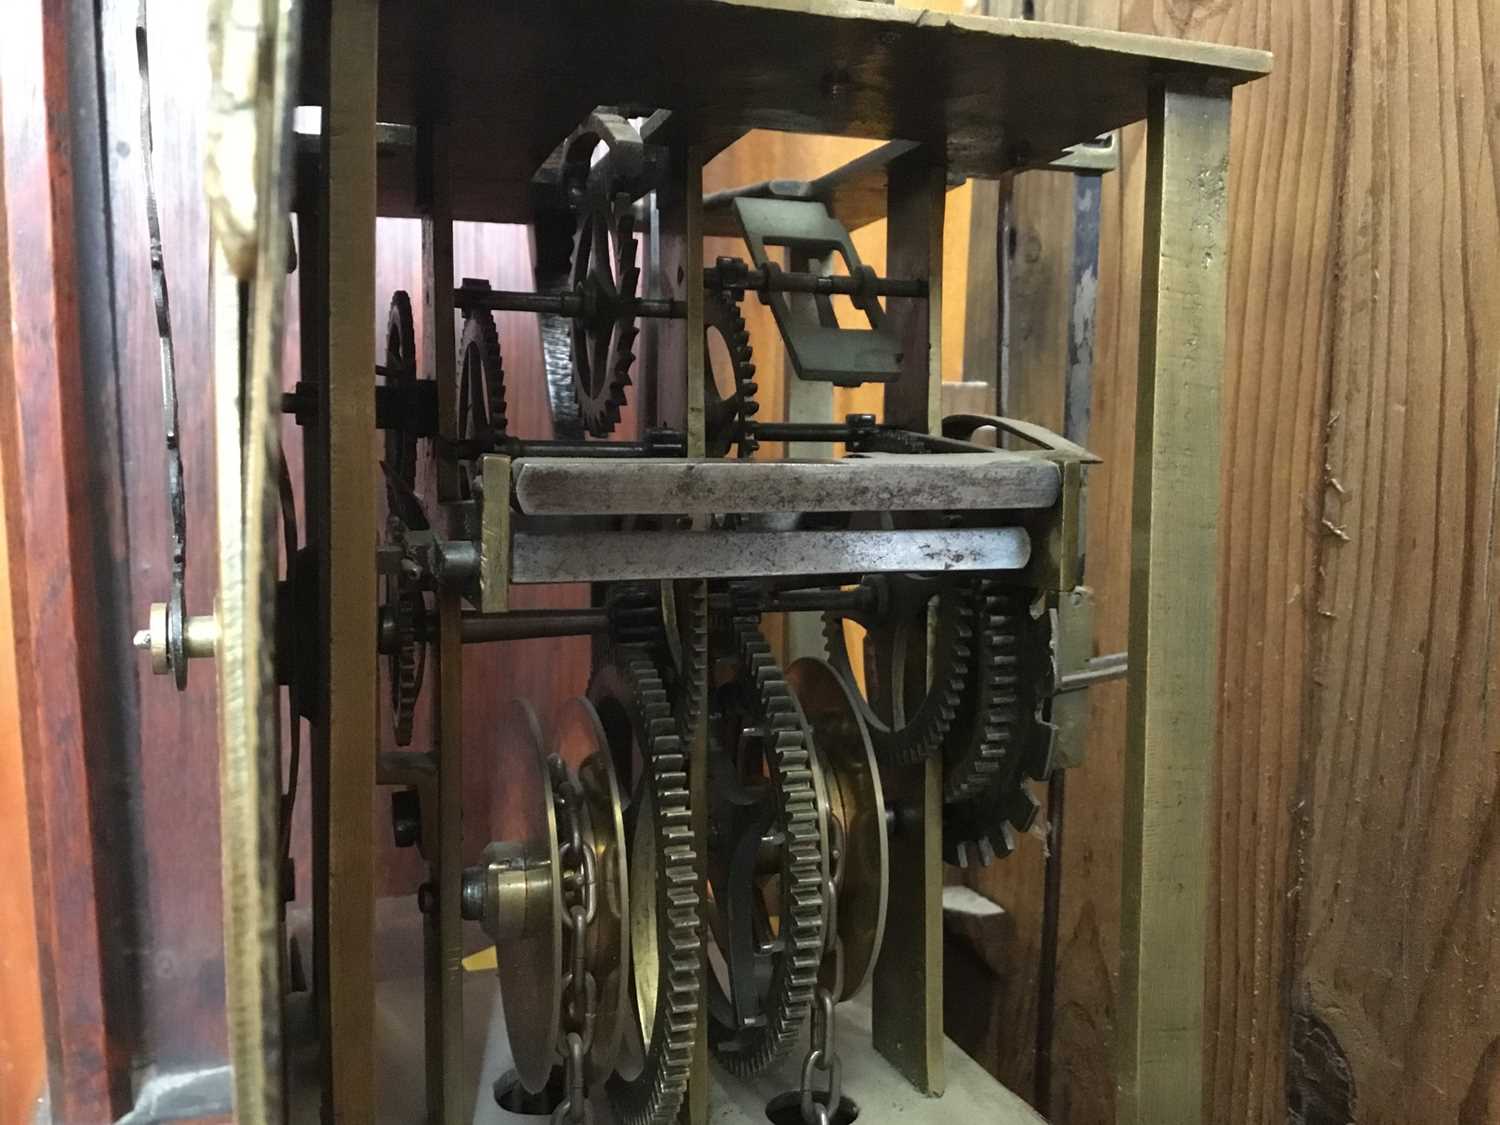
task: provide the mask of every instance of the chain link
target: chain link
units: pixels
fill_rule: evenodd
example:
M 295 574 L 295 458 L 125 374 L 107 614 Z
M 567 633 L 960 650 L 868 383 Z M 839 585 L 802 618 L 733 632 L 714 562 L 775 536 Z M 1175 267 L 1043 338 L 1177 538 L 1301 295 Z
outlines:
M 587 966 L 588 930 L 597 913 L 598 882 L 594 851 L 585 843 L 583 829 L 585 806 L 581 785 L 560 757 L 553 754 L 548 763 L 553 782 L 567 931 L 569 938 L 569 967 L 562 981 L 563 1036 L 559 1046 L 564 1068 L 564 1098 L 551 1115 L 555 1125 L 587 1125 L 593 1121 L 593 1112 L 587 1098 L 585 1062 L 593 1044 L 598 1007 L 598 982 Z
M 584 1063 L 586 1048 L 580 1035 L 570 1031 L 565 1035 L 562 1045 L 565 1073 L 564 1098 L 554 1110 L 551 1117 L 552 1125 L 593 1125 L 593 1110 L 586 1097 Z

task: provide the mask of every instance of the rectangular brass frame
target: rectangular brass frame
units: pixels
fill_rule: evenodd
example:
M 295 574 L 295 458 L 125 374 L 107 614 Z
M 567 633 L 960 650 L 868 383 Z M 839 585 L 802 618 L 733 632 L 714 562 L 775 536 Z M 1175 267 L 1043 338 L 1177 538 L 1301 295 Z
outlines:
M 1122 908 L 1119 1086 L 1120 1125 L 1199 1121 L 1202 1113 L 1204 972 L 1210 847 L 1209 807 L 1215 766 L 1218 683 L 1217 525 L 1219 506 L 1219 389 L 1224 353 L 1230 100 L 1228 90 L 1160 86 L 1152 92 L 1149 120 L 1133 521 Z
M 424 914 L 424 980 L 427 1107 L 429 1125 L 462 1125 L 468 1089 L 463 1068 L 463 995 L 461 891 L 462 871 L 462 758 L 463 688 L 461 635 L 462 591 L 446 586 L 437 592 L 437 630 L 431 736 L 436 771 L 435 804 L 421 808 L 423 822 L 435 819 L 436 853 L 427 855 L 429 885 L 436 889 L 435 906 Z M 437 383 L 439 432 L 447 441 L 458 438 L 458 375 L 456 367 L 451 149 L 452 130 L 445 106 L 452 55 L 448 6 L 439 4 L 426 12 L 417 48 L 429 76 L 417 112 L 418 207 L 422 217 L 424 319 L 421 355 Z M 462 499 L 459 465 L 449 458 L 438 459 L 437 490 L 440 503 L 448 506 Z M 504 480 L 484 481 L 508 495 L 508 458 L 486 458 L 486 471 Z M 506 592 L 487 591 L 489 604 L 500 608 L 509 603 Z M 463 517 L 446 511 L 455 524 Z
M 901 888 L 909 909 L 890 911 L 873 985 L 873 1039 L 877 1050 L 918 1089 L 937 1097 L 944 1089 L 941 815 L 942 792 L 941 761 L 935 756 L 920 765 L 881 771 L 887 799 L 896 813 L 889 843 L 890 885 Z M 927 301 L 890 300 L 888 310 L 904 354 L 900 380 L 885 385 L 885 421 L 915 431 L 939 432 L 941 425 L 941 357 L 943 234 L 946 182 L 945 169 L 923 150 L 915 150 L 890 163 L 886 268 L 890 276 L 929 280 Z
M 1228 86 L 1268 68 L 1263 54 L 965 17 L 909 23 L 900 13 L 804 0 L 702 0 L 700 18 L 797 22 L 864 44 L 881 20 L 890 43 L 951 42 L 955 50 L 996 51 L 1018 60 L 1016 88 L 1061 79 L 1031 58 L 1054 48 L 1081 76 L 1108 67 L 1109 125 L 1135 116 L 1149 102 L 1150 139 L 1136 471 L 1122 961 L 1121 1122 L 1198 1121 L 1202 1111 L 1203 930 L 1207 891 L 1206 815 L 1214 761 L 1218 387 L 1223 351 Z M 319 930 L 316 973 L 322 993 L 327 1111 L 349 1125 L 372 1122 L 372 802 L 377 735 L 373 495 L 378 483 L 370 442 L 376 156 L 377 27 L 381 9 L 400 27 L 418 16 L 394 0 L 329 0 L 325 178 L 306 226 L 320 250 L 303 258 L 321 277 L 328 334 L 307 344 L 327 375 L 310 462 L 310 513 L 321 534 L 324 694 L 318 736 L 325 775 L 315 876 Z M 893 912 L 875 982 L 873 1036 L 878 1049 L 917 1087 L 935 1095 L 943 1090 L 940 765 L 933 762 L 885 778 L 896 811 L 890 878 L 919 909 Z M 429 1119 L 457 1125 L 465 1099 L 459 1049 L 458 770 L 462 702 L 457 593 L 440 596 L 436 670 L 437 913 L 428 920 Z M 450 115 L 456 99 L 440 80 L 458 64 L 448 19 L 423 8 L 416 51 L 387 42 L 385 56 L 422 75 L 416 98 L 415 174 L 398 186 L 403 208 L 422 214 L 426 293 L 423 367 L 438 376 L 440 426 L 451 439 L 455 416 Z M 936 431 L 940 420 L 940 332 L 944 174 L 942 145 L 904 150 L 885 170 L 890 275 L 930 280 L 928 302 L 889 302 L 906 358 L 902 378 L 886 389 L 886 421 Z M 702 291 L 685 286 L 687 318 L 655 364 L 687 378 L 650 389 L 641 417 L 686 427 L 690 455 L 703 456 Z M 693 279 L 702 266 L 701 150 L 678 144 L 661 212 L 664 255 Z M 697 1124 L 707 1118 L 706 1039 L 700 1043 L 687 1116 Z M 698 730 L 691 753 L 695 827 L 701 852 L 705 739 Z M 438 484 L 444 504 L 458 500 L 457 472 L 444 460 Z M 799 126 L 852 133 L 851 121 L 806 119 Z M 989 170 L 1001 171 L 1014 154 L 989 153 Z M 503 19 L 503 10 L 464 2 L 487 19 Z M 1025 115 L 1027 99 L 1014 99 L 1007 111 Z M 663 2 L 645 5 L 660 23 Z M 741 87 L 758 89 L 742 66 Z

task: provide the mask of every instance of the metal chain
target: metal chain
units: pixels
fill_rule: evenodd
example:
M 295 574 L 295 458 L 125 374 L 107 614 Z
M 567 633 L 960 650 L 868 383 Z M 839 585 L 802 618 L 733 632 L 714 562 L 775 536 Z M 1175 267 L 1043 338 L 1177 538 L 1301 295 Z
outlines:
M 838 933 L 838 895 L 844 880 L 844 834 L 841 822 L 829 813 L 829 848 L 831 873 L 824 881 L 822 892 L 825 936 L 823 961 L 815 994 L 809 1045 L 800 1073 L 801 1114 L 805 1125 L 830 1125 L 842 1099 L 842 1064 L 835 1045 L 835 1006 L 843 990 L 844 970 L 844 947 Z M 820 1071 L 826 1084 L 821 1101 L 817 1097 Z
M 147 0 L 140 0 L 137 12 L 136 41 L 140 94 L 140 123 L 153 299 L 160 352 L 162 407 L 167 468 L 167 492 L 172 528 L 172 562 L 170 594 L 166 602 L 166 649 L 178 690 L 186 689 L 187 663 L 184 643 L 186 544 L 186 514 L 184 477 L 180 443 L 174 349 L 168 288 L 153 165 L 153 144 L 147 18 Z
M 565 909 L 569 936 L 569 967 L 563 979 L 562 996 L 563 1034 L 559 1046 L 564 1068 L 564 1097 L 552 1114 L 553 1125 L 592 1125 L 593 1113 L 587 1098 L 585 1062 L 593 1044 L 598 1005 L 598 982 L 587 966 L 588 928 L 595 918 L 598 905 L 598 882 L 594 850 L 583 839 L 584 796 L 578 780 L 556 753 L 547 761 L 553 778 Z

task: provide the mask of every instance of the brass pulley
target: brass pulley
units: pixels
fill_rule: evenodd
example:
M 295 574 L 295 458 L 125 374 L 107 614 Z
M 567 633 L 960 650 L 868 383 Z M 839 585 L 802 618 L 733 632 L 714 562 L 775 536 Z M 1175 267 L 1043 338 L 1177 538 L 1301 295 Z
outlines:
M 464 871 L 463 917 L 480 922 L 497 948 L 497 969 L 509 1040 L 519 1081 L 531 1093 L 545 1089 L 555 1064 L 572 1070 L 574 1056 L 587 1062 L 591 1072 L 607 1073 L 616 1053 L 627 1007 L 628 889 L 621 799 L 602 726 L 590 702 L 574 698 L 561 711 L 552 753 L 548 751 L 534 708 L 523 699 L 511 703 L 500 731 L 495 766 L 505 779 L 504 794 L 491 822 L 500 839 L 486 847 L 481 863 Z

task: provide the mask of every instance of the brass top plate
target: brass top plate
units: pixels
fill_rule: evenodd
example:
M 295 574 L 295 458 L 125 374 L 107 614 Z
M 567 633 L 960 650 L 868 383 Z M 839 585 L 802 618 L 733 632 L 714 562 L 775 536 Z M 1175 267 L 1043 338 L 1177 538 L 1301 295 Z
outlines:
M 920 142 L 943 154 L 952 173 L 990 177 L 1060 156 L 1069 147 L 1145 117 L 1152 80 L 1167 76 L 1233 85 L 1269 72 L 1271 55 L 1256 50 L 1029 21 L 960 15 L 845 0 L 655 0 L 620 5 L 594 0 L 451 0 L 442 7 L 447 20 L 453 214 L 456 219 L 520 222 L 530 218 L 529 180 L 554 147 L 597 105 L 633 104 L 675 111 L 673 132 L 719 148 L 751 128 Z M 406 0 L 381 0 L 378 116 L 384 122 L 411 123 L 425 80 L 422 59 L 412 48 L 433 10 Z M 381 153 L 380 213 L 415 214 L 411 147 L 393 147 Z M 705 51 L 712 43 L 733 44 L 728 51 Z

